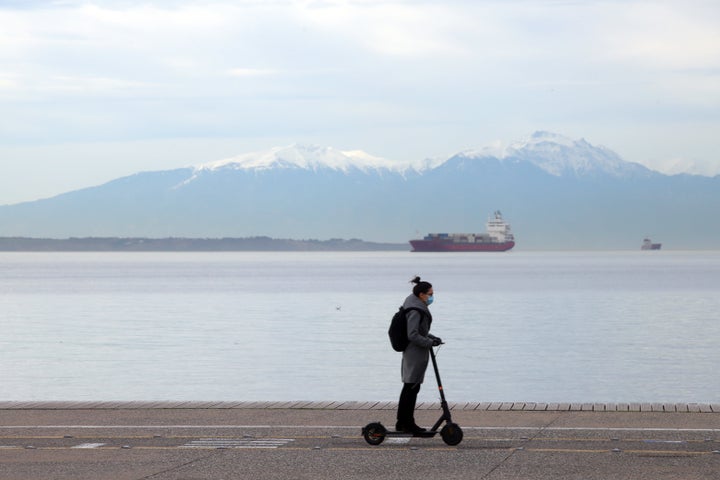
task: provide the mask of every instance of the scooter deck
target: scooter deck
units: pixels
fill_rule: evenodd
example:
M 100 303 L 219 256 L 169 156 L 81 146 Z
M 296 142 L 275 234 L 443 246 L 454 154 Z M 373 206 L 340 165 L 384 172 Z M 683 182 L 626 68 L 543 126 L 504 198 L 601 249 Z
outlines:
M 415 433 L 396 431 L 388 431 L 385 436 L 400 437 L 406 437 L 411 438 L 409 437 L 424 438 L 430 438 L 434 437 L 437 433 L 437 431 L 430 431 Z

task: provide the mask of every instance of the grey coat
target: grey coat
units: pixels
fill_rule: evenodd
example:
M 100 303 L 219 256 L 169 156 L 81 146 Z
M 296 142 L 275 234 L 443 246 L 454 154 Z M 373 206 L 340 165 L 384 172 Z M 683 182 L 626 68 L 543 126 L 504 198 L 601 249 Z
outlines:
M 410 343 L 403 353 L 401 371 L 402 379 L 403 383 L 423 383 L 424 377 L 427 367 L 429 359 L 429 350 L 433 344 L 434 336 L 429 334 L 430 325 L 432 318 L 427 306 L 425 303 L 413 294 L 410 294 L 406 299 L 403 305 L 404 308 L 413 307 L 423 310 L 427 314 L 421 315 L 418 311 L 414 311 L 407 312 L 407 333 Z

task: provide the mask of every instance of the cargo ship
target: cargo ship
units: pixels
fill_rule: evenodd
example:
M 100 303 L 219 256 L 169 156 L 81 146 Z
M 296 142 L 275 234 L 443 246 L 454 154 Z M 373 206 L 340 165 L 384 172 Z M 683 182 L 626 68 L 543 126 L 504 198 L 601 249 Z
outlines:
M 515 245 L 514 237 L 509 224 L 504 221 L 500 211 L 495 211 L 493 217 L 487 221 L 487 233 L 430 233 L 422 239 L 410 240 L 413 252 L 499 252 L 511 250 Z
M 653 243 L 649 238 L 645 238 L 641 246 L 641 250 L 660 250 L 662 245 L 661 243 Z

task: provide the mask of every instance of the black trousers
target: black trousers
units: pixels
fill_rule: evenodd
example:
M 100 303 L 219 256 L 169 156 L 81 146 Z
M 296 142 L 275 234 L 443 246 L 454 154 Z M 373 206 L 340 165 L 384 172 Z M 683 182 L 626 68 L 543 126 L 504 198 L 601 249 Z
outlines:
M 417 398 L 421 385 L 420 383 L 404 383 L 400 396 L 398 407 L 397 418 L 398 423 L 409 426 L 415 423 L 414 418 L 414 412 Z

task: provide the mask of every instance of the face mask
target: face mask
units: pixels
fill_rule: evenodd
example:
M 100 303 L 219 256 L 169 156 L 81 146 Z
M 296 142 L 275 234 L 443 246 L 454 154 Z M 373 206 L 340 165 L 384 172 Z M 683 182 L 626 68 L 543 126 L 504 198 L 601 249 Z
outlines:
M 429 306 L 429 305 L 433 303 L 434 299 L 434 296 L 432 295 L 430 296 L 428 296 L 426 304 Z

